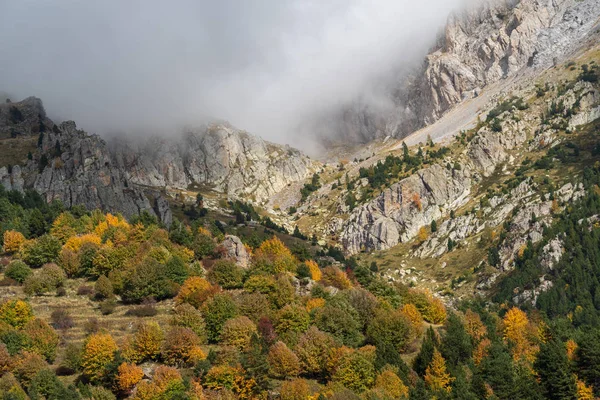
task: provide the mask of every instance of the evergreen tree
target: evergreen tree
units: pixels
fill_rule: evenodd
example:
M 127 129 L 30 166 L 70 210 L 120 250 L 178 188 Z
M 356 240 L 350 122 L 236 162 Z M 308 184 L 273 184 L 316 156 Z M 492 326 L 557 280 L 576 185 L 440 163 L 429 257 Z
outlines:
M 570 363 L 566 351 L 565 345 L 559 341 L 555 339 L 541 345 L 534 367 L 540 378 L 542 387 L 546 398 L 553 400 L 574 400 L 577 398 L 576 393 L 576 381 L 570 369 Z
M 434 350 L 439 346 L 439 342 L 436 334 L 432 327 L 430 326 L 425 335 L 420 351 L 416 357 L 413 362 L 413 368 L 418 375 L 422 377 L 424 376 L 428 365 L 430 364 L 433 358 Z
M 431 232 L 434 233 L 437 231 L 437 224 L 436 220 L 433 220 L 431 223 Z
M 581 378 L 589 385 L 594 386 L 596 396 L 600 396 L 600 331 L 594 330 L 583 335 L 581 339 L 578 342 L 578 347 L 576 353 L 576 364 L 578 375 Z
M 446 333 L 443 338 L 441 345 L 441 353 L 448 363 L 449 366 L 455 366 L 469 359 L 472 353 L 472 345 L 470 336 L 467 333 L 461 320 L 457 314 L 451 313 L 448 317 L 446 324 Z
M 405 142 L 402 143 L 403 153 L 403 157 L 405 162 L 410 159 L 410 155 L 408 147 Z

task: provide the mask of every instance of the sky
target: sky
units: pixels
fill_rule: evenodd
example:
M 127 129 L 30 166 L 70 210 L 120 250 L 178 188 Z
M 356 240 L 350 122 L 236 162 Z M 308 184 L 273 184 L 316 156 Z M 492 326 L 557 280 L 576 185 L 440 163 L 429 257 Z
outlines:
M 2 0 L 0 4 L 0 91 L 11 95 L 13 101 L 32 95 L 41 98 L 50 117 L 59 121 L 72 119 L 85 131 L 101 134 L 171 135 L 181 131 L 184 126 L 199 125 L 211 120 L 226 120 L 235 126 L 272 141 L 308 149 L 314 120 L 358 100 L 385 108 L 390 81 L 402 79 L 401 72 L 421 62 L 451 12 L 461 6 L 465 0 L 182 0 L 168 2 L 149 0 L 90 1 L 60 0 Z

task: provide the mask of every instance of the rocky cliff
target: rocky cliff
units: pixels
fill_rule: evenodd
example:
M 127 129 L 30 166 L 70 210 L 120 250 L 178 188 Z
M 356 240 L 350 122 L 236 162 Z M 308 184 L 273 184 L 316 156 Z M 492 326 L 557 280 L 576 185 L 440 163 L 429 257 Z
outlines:
M 338 131 L 341 137 L 358 141 L 366 141 L 387 136 L 403 137 L 420 128 L 434 122 L 458 104 L 467 99 L 476 97 L 489 86 L 504 79 L 523 74 L 527 71 L 546 68 L 562 60 L 588 41 L 600 39 L 600 2 L 593 0 L 485 0 L 449 17 L 445 30 L 420 67 L 403 80 L 396 77 L 390 82 L 389 97 L 394 107 L 382 111 L 365 105 L 355 105 L 340 113 Z
M 183 189 L 204 187 L 234 198 L 263 202 L 291 183 L 305 180 L 314 170 L 317 164 L 299 151 L 288 146 L 276 145 L 226 124 L 215 124 L 203 129 L 191 130 L 180 137 L 168 139 L 155 138 L 144 143 L 129 141 L 115 141 L 111 146 L 116 164 L 124 171 L 128 180 L 134 184 L 152 187 L 176 189 Z
M 514 238 L 507 247 L 500 249 L 502 269 L 508 269 L 515 254 L 527 240 L 538 241 L 544 224 L 543 218 L 551 219 L 551 202 L 548 197 L 540 197 L 530 184 L 525 183 L 502 195 L 488 198 L 481 188 L 507 175 L 519 174 L 517 162 L 530 163 L 526 156 L 528 152 L 536 152 L 553 147 L 566 139 L 560 138 L 559 131 L 573 132 L 579 126 L 597 118 L 600 105 L 600 92 L 595 85 L 575 77 L 571 84 L 559 83 L 546 99 L 539 91 L 531 97 L 528 105 L 513 98 L 502 102 L 493 110 L 494 116 L 473 131 L 467 139 L 466 132 L 461 141 L 465 144 L 461 152 L 420 170 L 386 189 L 372 200 L 354 209 L 342 226 L 340 237 L 345 250 L 351 255 L 361 251 L 384 250 L 415 238 L 419 230 L 471 201 L 485 199 L 486 207 L 475 204 L 481 215 L 477 217 L 469 214 L 443 221 L 437 231 L 423 243 L 414 254 L 419 257 L 438 257 L 448 250 L 448 239 L 457 242 L 480 232 L 487 227 L 495 227 L 503 223 L 512 212 L 520 208 L 514 219 L 510 233 Z M 570 183 L 553 195 L 564 202 L 579 198 L 582 194 Z M 531 85 L 520 94 L 530 97 L 535 91 Z M 530 215 L 536 215 L 539 220 L 534 226 L 529 224 Z
M 31 97 L 19 102 L 1 104 L 0 109 L 0 134 L 8 141 L 30 140 L 38 137 L 37 149 L 23 165 L 0 167 L 0 182 L 7 189 L 22 190 L 30 188 L 42 193 L 48 201 L 60 200 L 67 206 L 82 204 L 91 209 L 99 208 L 107 211 L 120 212 L 129 217 L 145 210 L 156 215 L 168 225 L 172 218 L 168 203 L 162 191 L 166 189 L 176 190 L 209 191 L 247 201 L 262 202 L 292 183 L 302 181 L 313 173 L 318 164 L 296 149 L 271 143 L 225 124 L 215 124 L 203 129 L 191 130 L 175 138 L 153 138 L 146 141 L 121 139 L 111 140 L 109 145 L 100 137 L 78 130 L 74 122 L 70 121 L 57 125 L 46 116 L 41 100 Z

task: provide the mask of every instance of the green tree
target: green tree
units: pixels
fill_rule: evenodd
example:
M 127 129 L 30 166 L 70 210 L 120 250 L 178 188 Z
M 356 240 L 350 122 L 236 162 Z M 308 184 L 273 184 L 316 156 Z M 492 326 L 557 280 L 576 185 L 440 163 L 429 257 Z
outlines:
M 441 343 L 441 353 L 450 366 L 455 366 L 462 362 L 467 361 L 471 356 L 473 350 L 470 336 L 467 333 L 461 320 L 457 314 L 451 312 L 446 322 L 446 332 Z
M 419 376 L 424 377 L 427 367 L 431 362 L 433 358 L 434 351 L 439 345 L 439 341 L 437 335 L 431 326 L 430 326 L 425 335 L 421 348 L 419 352 L 413 361 L 413 369 Z
M 202 312 L 205 322 L 208 340 L 214 343 L 220 339 L 225 322 L 237 315 L 237 306 L 230 296 L 226 294 L 216 294 L 205 302 L 202 307 Z
M 554 339 L 546 343 L 542 343 L 536 360 L 534 366 L 540 378 L 542 387 L 546 398 L 553 400 L 575 400 L 577 397 L 576 382 L 570 368 L 570 362 L 567 356 L 565 345 L 559 341 Z
M 589 330 L 578 342 L 578 347 L 576 351 L 576 364 L 578 375 L 580 378 L 584 379 L 587 384 L 594 387 L 596 395 L 600 396 L 600 332 L 597 330 Z

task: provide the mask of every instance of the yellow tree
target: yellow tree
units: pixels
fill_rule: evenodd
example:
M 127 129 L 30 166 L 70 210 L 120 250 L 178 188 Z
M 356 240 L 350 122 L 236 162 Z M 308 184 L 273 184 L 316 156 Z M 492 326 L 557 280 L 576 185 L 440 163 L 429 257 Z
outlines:
M 128 393 L 143 379 L 144 374 L 141 368 L 133 364 L 123 363 L 118 367 L 118 373 L 116 379 L 116 383 L 119 390 L 123 392 Z
M 428 234 L 427 230 L 424 226 L 420 228 L 417 235 L 418 239 L 420 242 L 424 242 L 428 238 Z
M 423 329 L 423 324 L 424 320 L 421 314 L 415 305 L 409 303 L 403 305 L 400 312 L 410 320 L 413 330 L 416 336 L 418 336 L 422 333 Z
M 433 359 L 427 368 L 424 380 L 433 391 L 443 391 L 450 392 L 451 388 L 450 384 L 455 380 L 447 371 L 446 368 L 445 360 L 437 349 L 434 349 Z
M 506 314 L 503 320 L 504 330 L 504 339 L 513 345 L 513 359 L 516 360 L 524 359 L 529 362 L 533 362 L 537 348 L 528 340 L 529 325 L 529 321 L 526 313 L 516 307 L 512 307 Z
M 487 329 L 481 320 L 480 315 L 468 309 L 465 314 L 465 329 L 470 336 L 477 342 L 481 341 L 487 334 Z
M 311 275 L 311 279 L 315 281 L 320 281 L 322 277 L 322 273 L 318 265 L 315 261 L 311 260 L 309 260 L 305 262 L 305 264 L 309 269 Z
M 297 356 L 289 349 L 285 343 L 278 341 L 269 350 L 267 358 L 273 376 L 281 378 L 294 377 L 298 375 L 300 371 L 300 364 Z
M 17 252 L 25 241 L 26 240 L 23 234 L 20 232 L 12 230 L 6 230 L 3 235 L 3 249 L 5 253 L 13 253 Z
M 82 355 L 82 365 L 84 374 L 89 377 L 91 381 L 96 382 L 102 378 L 109 363 L 113 361 L 115 352 L 118 348 L 114 340 L 110 334 L 104 333 L 97 333 L 91 335 L 85 342 Z
M 291 252 L 280 239 L 275 236 L 271 239 L 264 241 L 254 254 L 254 259 L 255 263 L 268 267 L 274 272 L 277 273 L 287 271 L 295 271 L 297 260 Z
M 404 383 L 392 369 L 386 368 L 378 375 L 375 381 L 375 388 L 383 391 L 383 393 L 391 398 L 397 399 L 402 398 L 408 398 L 409 391 L 407 386 Z
M 596 399 L 593 392 L 593 388 L 589 386 L 586 385 L 585 382 L 581 381 L 582 380 L 577 380 L 577 399 L 580 400 L 592 400 Z

